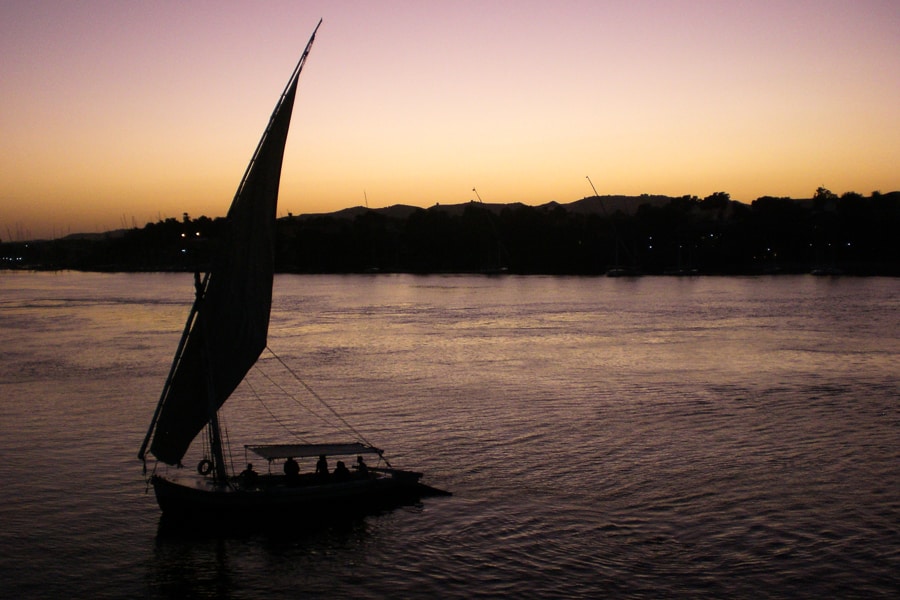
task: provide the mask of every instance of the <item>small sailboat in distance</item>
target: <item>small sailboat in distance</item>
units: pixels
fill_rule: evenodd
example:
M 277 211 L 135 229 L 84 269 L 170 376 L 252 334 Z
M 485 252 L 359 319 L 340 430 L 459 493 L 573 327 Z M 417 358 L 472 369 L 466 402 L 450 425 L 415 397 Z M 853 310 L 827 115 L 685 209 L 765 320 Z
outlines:
M 227 460 L 226 441 L 220 428 L 218 412 L 266 349 L 274 278 L 276 211 L 284 150 L 300 75 L 321 24 L 320 19 L 279 99 L 242 179 L 226 217 L 225 237 L 218 242 L 207 273 L 195 275 L 195 297 L 164 388 L 138 455 L 148 473 L 148 454 L 155 458 L 148 480 L 164 514 L 200 516 L 225 512 L 247 519 L 268 516 L 284 510 L 344 510 L 368 511 L 430 495 L 448 494 L 420 483 L 421 473 L 391 468 L 379 448 L 360 442 L 305 444 L 247 445 L 245 449 L 268 461 L 269 465 L 286 463 L 283 472 L 237 474 Z M 358 469 L 300 475 L 294 458 L 355 457 Z M 193 441 L 205 430 L 204 457 L 195 470 L 182 468 L 182 461 Z M 367 467 L 362 456 L 378 456 L 377 466 Z

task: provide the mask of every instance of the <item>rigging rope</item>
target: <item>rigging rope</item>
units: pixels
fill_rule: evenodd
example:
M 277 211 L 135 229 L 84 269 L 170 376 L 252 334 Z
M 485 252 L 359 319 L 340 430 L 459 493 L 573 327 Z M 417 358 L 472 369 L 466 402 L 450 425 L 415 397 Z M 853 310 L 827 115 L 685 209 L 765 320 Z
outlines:
M 219 413 L 220 428 L 223 448 L 228 452 L 226 463 L 227 463 L 224 467 L 226 471 L 230 468 L 233 473 L 235 472 L 234 465 L 234 458 L 229 440 L 228 427 L 228 423 L 222 410 Z
M 252 384 L 247 378 L 243 381 L 249 388 L 252 393 L 274 421 L 294 437 L 304 443 L 309 443 L 301 435 L 288 427 L 269 407 L 258 393 Z M 279 386 L 266 374 L 257 366 L 255 369 L 280 389 L 284 390 Z
M 358 439 L 365 443 L 366 445 L 374 447 L 358 430 L 351 425 L 322 398 L 295 372 L 285 363 L 283 359 L 270 348 L 266 345 L 266 349 L 306 390 L 338 419 L 342 422 L 344 426 L 356 435 Z
M 255 372 L 260 374 L 266 379 L 285 396 L 291 398 L 295 403 L 313 416 L 321 421 L 330 427 L 338 428 L 338 425 L 329 421 L 326 417 L 319 414 L 303 403 L 276 381 L 267 373 L 261 369 L 258 361 L 254 366 Z M 257 396 L 261 403 L 262 403 L 261 397 Z M 299 437 L 299 435 L 293 434 Z

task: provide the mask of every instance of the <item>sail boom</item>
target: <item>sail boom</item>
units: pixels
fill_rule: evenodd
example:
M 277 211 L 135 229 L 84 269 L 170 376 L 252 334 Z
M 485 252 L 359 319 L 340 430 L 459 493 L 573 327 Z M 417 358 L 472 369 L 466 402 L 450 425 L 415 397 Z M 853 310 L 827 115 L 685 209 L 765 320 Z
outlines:
M 321 25 L 323 20 L 320 18 L 302 54 L 294 68 L 293 72 L 280 96 L 269 122 L 246 169 L 235 195 L 235 200 L 239 197 L 265 143 L 277 114 L 291 90 L 295 88 L 301 72 L 315 40 L 316 33 Z

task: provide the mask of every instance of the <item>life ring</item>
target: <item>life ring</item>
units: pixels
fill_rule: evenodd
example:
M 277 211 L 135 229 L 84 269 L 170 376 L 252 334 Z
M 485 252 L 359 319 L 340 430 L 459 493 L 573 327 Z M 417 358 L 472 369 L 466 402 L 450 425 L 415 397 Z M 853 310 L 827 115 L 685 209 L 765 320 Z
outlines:
M 207 475 L 212 472 L 213 468 L 213 462 L 207 459 L 199 461 L 197 468 L 198 473 L 202 475 Z

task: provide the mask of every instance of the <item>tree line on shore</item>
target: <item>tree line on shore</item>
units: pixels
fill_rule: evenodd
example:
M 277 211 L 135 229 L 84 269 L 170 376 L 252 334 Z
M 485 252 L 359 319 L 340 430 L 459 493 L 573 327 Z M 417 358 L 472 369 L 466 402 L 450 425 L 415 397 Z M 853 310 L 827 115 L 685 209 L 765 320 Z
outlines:
M 749 204 L 733 201 L 725 191 L 701 199 L 694 196 L 591 197 L 566 205 L 486 204 L 479 202 L 422 209 L 403 205 L 380 209 L 355 208 L 329 214 L 280 217 L 277 223 L 276 271 L 288 273 L 485 273 L 589 275 L 610 274 L 676 274 L 841 273 L 863 275 L 900 275 L 900 192 L 838 195 L 819 187 L 812 199 L 761 197 Z M 211 250 L 219 241 L 225 220 L 185 215 L 180 220 L 172 218 L 132 229 L 89 236 L 70 236 L 55 240 L 0 244 L 3 268 L 66 269 L 106 271 L 190 271 L 206 269 Z

